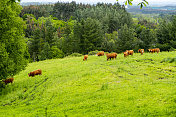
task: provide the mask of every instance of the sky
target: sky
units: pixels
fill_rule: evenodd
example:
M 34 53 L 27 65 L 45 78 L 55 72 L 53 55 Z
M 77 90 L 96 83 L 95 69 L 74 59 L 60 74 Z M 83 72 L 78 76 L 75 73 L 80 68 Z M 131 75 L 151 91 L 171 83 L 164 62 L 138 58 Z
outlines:
M 117 1 L 115 0 L 21 0 L 21 2 L 59 2 L 57 1 L 63 2 L 67 2 L 76 1 L 76 3 L 81 3 L 79 2 L 86 3 L 94 3 L 101 2 L 110 3 L 114 3 Z M 156 4 L 163 5 L 161 4 L 165 5 L 170 4 L 168 5 L 176 4 L 176 0 L 147 0 L 149 3 L 149 5 L 155 4 L 156 6 Z M 135 4 L 136 2 L 136 4 L 142 1 L 143 0 L 133 0 L 133 4 Z M 119 0 L 119 3 L 122 4 L 123 4 L 125 0 Z

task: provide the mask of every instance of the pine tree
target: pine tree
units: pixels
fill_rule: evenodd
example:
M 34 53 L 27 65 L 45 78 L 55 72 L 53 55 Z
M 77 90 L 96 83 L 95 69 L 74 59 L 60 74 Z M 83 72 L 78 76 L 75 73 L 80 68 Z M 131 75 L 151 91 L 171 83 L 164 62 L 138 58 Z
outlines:
M 118 45 L 116 46 L 118 46 L 118 50 L 123 51 L 127 50 L 134 49 L 135 46 L 136 34 L 133 28 L 129 28 L 125 23 L 124 27 L 123 25 L 121 29 L 120 28 L 118 35 L 119 33 L 118 38 L 118 42 L 117 40 Z

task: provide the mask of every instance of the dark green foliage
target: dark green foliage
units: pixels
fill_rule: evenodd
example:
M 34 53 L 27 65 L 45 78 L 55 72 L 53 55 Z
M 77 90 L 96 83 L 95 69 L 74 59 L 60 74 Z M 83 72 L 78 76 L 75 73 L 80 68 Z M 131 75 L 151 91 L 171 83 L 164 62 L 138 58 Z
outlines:
M 126 25 L 130 26 L 132 22 L 132 19 L 129 13 L 127 13 L 125 9 L 118 3 L 113 4 L 115 5 L 103 3 L 99 3 L 95 5 L 86 4 L 76 4 L 75 2 L 67 3 L 57 2 L 54 6 L 52 14 L 55 18 L 56 17 L 61 20 L 68 21 L 71 17 L 76 20 L 81 21 L 81 19 L 85 19 L 89 18 L 98 20 L 101 23 L 104 34 L 106 32 L 111 33 L 116 30 L 120 29 L 121 25 L 128 24 Z
M 39 60 L 44 60 L 53 58 L 52 57 L 52 55 L 50 54 L 52 54 L 50 50 L 50 46 L 48 42 L 47 41 L 44 45 L 42 50 L 39 55 L 39 57 L 40 55 Z
M 59 33 L 57 29 L 60 26 L 56 24 L 60 21 L 58 21 L 53 19 L 53 17 L 49 17 L 45 18 L 43 17 L 41 17 L 37 20 L 36 20 L 33 18 L 28 18 L 27 21 L 27 27 L 26 32 L 27 32 L 26 36 L 28 36 L 28 42 L 29 52 L 31 57 L 33 61 L 40 60 L 42 60 L 54 58 L 63 58 L 64 54 L 59 48 L 59 40 L 58 33 Z
M 176 36 L 175 32 L 176 28 L 175 29 L 176 25 L 176 16 L 174 16 L 172 20 L 170 21 L 172 22 L 167 22 L 167 20 L 163 20 L 159 26 L 157 32 L 158 44 L 161 49 L 165 51 L 169 51 L 171 47 L 172 48 L 176 48 Z
M 50 50 L 51 52 L 51 57 L 54 58 L 63 58 L 64 56 L 64 52 L 63 54 L 62 50 L 58 49 L 57 46 L 52 46 Z
M 74 1 L 70 2 L 72 3 L 63 3 L 57 2 L 54 6 L 52 14 L 53 16 L 58 18 L 59 19 L 66 21 L 70 19 L 71 16 L 74 16 L 76 8 L 77 8 L 76 2 Z
M 118 32 L 116 31 L 112 32 L 114 33 L 109 33 L 111 34 L 106 33 L 104 38 L 102 42 L 101 48 L 105 51 L 110 52 L 115 51 L 119 51 L 117 50 L 118 46 L 118 42 L 117 44 L 118 38 Z
M 119 31 L 118 36 L 119 34 L 118 38 L 118 42 L 117 40 L 118 46 L 117 44 L 118 51 L 122 52 L 122 51 L 134 49 L 136 42 L 135 44 L 136 38 L 136 34 L 133 28 L 130 28 L 126 26 L 128 25 L 124 25 Z
M 143 28 L 140 34 L 139 35 L 139 48 L 148 49 L 151 47 L 156 47 L 154 46 L 156 43 L 156 39 L 157 41 L 156 35 L 154 31 L 150 29 Z
M 85 9 L 78 9 L 76 12 L 76 18 L 80 21 L 82 19 L 90 18 L 94 19 L 99 20 L 102 26 L 102 29 L 103 33 L 112 33 L 113 31 L 117 31 L 119 29 L 125 24 L 128 24 L 126 25 L 131 26 L 132 22 L 132 19 L 129 13 L 127 13 L 125 9 L 121 7 L 122 6 L 118 3 L 115 3 L 113 6 L 112 4 L 98 3 L 97 5 L 84 8 Z
M 25 14 L 32 14 L 38 19 L 40 17 L 44 16 L 45 17 L 49 17 L 50 14 L 53 10 L 53 5 L 32 5 L 28 6 L 24 6 L 23 9 L 20 14 L 20 17 L 25 17 Z
M 12 76 L 18 73 L 25 68 L 28 62 L 28 54 L 26 44 L 24 37 L 23 27 L 24 23 L 20 17 L 18 16 L 22 8 L 18 3 L 14 2 L 8 2 L 11 0 L 1 0 L 0 3 L 0 46 L 0 79 L 4 79 L 4 78 Z
M 82 39 L 81 37 L 81 43 L 80 47 L 81 49 L 81 53 L 88 53 L 88 52 L 93 50 L 100 49 L 102 41 L 103 35 L 102 31 L 101 30 L 101 25 L 99 21 L 94 19 L 88 18 L 86 20 L 82 22 L 82 31 L 83 31 L 81 35 Z

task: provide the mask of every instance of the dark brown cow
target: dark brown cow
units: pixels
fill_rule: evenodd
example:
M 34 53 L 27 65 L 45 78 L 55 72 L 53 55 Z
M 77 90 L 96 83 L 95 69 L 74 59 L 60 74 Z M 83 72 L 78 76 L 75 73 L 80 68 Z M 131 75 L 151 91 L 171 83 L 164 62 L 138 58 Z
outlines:
M 9 83 L 11 83 L 12 84 L 14 80 L 14 78 L 8 78 L 2 81 L 7 85 Z
M 88 55 L 84 55 L 84 57 L 83 61 L 87 60 L 85 61 L 87 61 Z
M 33 71 L 29 73 L 28 74 L 29 78 L 30 76 L 34 77 L 36 75 L 42 75 L 42 70 L 40 69 Z

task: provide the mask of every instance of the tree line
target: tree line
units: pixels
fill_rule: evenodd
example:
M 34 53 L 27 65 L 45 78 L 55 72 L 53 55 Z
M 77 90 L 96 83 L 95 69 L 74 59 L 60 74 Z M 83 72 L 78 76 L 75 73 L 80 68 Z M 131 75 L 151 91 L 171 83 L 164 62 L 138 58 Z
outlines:
M 175 48 L 174 26 L 175 28 L 175 16 L 172 16 L 172 21 L 171 19 L 168 23 L 167 19 L 164 19 L 157 24 L 143 19 L 144 20 L 138 19 L 136 22 L 133 18 L 132 15 L 128 13 L 123 5 L 121 6 L 118 2 L 114 4 L 106 3 L 98 3 L 94 5 L 78 3 L 74 2 L 68 3 L 58 2 L 53 5 L 47 5 L 25 6 L 22 11 L 20 16 L 25 20 L 27 25 L 27 29 L 25 30 L 28 41 L 29 52 L 31 56 L 31 58 L 35 56 L 38 60 L 43 60 L 51 58 L 63 57 L 70 54 L 75 53 L 73 52 L 84 54 L 94 50 L 102 50 L 110 52 L 114 51 L 119 53 L 124 51 L 127 49 L 132 49 L 137 50 L 138 48 L 142 48 L 146 49 L 155 47 L 159 47 L 162 51 L 166 51 L 173 50 Z M 44 16 L 39 17 L 41 13 Z M 171 35 L 167 33 L 173 33 Z M 47 12 L 45 13 L 41 11 Z

